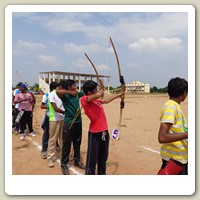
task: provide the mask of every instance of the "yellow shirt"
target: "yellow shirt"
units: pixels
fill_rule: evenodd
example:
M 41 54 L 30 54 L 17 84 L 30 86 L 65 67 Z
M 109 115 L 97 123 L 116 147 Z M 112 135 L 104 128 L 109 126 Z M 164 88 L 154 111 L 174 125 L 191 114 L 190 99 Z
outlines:
M 160 120 L 161 120 L 161 123 L 171 123 L 172 125 L 169 130 L 170 135 L 171 134 L 176 133 L 183 133 L 188 131 L 188 130 L 184 115 L 178 103 L 172 100 L 168 100 L 164 105 L 162 108 Z M 185 165 L 188 161 L 188 144 L 186 140 L 182 140 L 180 141 L 173 142 L 169 143 L 166 143 L 161 146 L 161 151 L 160 149 L 162 159 L 167 160 L 167 161 L 171 158 L 180 162 Z

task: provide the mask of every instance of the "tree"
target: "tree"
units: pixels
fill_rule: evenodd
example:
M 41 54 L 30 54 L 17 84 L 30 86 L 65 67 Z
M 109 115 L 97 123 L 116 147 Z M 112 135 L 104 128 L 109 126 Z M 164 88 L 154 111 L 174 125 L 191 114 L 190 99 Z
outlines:
M 150 93 L 167 93 L 167 87 L 161 88 L 158 89 L 156 86 L 152 86 L 154 87 L 150 88 Z
M 37 92 L 42 90 L 39 88 L 39 84 L 37 83 L 35 83 L 33 89 L 35 91 Z
M 150 88 L 150 93 L 158 93 L 158 88 L 156 86 L 152 86 L 154 87 Z

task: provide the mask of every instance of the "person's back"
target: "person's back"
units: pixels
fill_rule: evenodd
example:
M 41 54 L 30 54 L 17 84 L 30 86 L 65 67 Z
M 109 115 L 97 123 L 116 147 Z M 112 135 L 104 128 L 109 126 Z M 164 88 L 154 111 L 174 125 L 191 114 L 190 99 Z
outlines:
M 164 169 L 170 160 L 172 160 L 181 165 L 184 169 L 179 174 L 187 174 L 188 152 L 188 145 L 187 141 L 188 135 L 188 130 L 185 118 L 180 106 L 180 103 L 184 101 L 187 96 L 188 90 L 188 85 L 186 80 L 176 77 L 178 78 L 171 79 L 168 84 L 168 93 L 170 98 L 163 106 L 161 112 L 160 120 L 161 122 L 159 131 L 158 135 L 158 139 L 161 144 L 161 150 L 160 150 L 162 161 L 162 169 Z

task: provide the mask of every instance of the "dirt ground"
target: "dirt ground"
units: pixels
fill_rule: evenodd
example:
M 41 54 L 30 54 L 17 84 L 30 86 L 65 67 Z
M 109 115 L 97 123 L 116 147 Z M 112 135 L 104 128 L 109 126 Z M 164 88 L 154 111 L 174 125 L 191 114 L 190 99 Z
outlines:
M 160 95 L 142 94 L 144 95 L 126 94 L 125 101 L 125 107 L 122 116 L 122 123 L 120 136 L 120 140 L 117 141 L 112 139 L 110 140 L 109 157 L 107 163 L 107 175 L 155 175 L 158 171 L 161 165 L 161 161 L 159 152 L 160 146 L 157 139 L 159 124 L 159 119 L 160 111 L 162 106 L 168 98 L 167 94 Z M 41 145 L 43 132 L 41 128 L 41 124 L 45 113 L 45 110 L 40 109 L 40 107 L 42 96 L 37 95 L 37 100 L 34 112 L 33 125 L 34 130 L 37 136 L 35 137 L 31 137 L 27 135 L 24 140 L 20 140 L 20 136 L 15 134 L 13 128 L 12 139 L 12 170 L 13 175 L 62 175 L 60 168 L 59 158 L 55 163 L 55 168 L 48 168 L 46 158 L 44 161 L 41 157 Z M 113 129 L 118 127 L 120 108 L 120 99 L 118 99 L 104 106 L 105 112 L 106 112 L 110 135 L 111 135 Z M 83 133 L 81 149 L 81 159 L 85 165 L 87 148 L 87 134 L 89 122 L 82 109 Z M 73 166 L 73 162 L 72 159 L 69 163 L 70 169 L 70 174 L 77 175 L 84 174 L 84 170 L 79 169 Z M 187 121 L 188 113 L 188 98 L 181 105 Z M 57 157 L 61 156 L 57 151 Z M 71 157 L 73 152 L 72 150 Z

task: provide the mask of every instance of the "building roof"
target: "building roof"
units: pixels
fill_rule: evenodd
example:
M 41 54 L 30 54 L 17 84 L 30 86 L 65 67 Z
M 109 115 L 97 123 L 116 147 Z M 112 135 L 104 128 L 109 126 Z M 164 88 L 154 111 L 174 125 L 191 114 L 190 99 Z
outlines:
M 68 72 L 54 71 L 49 71 L 47 72 L 41 72 L 38 74 L 50 74 L 48 73 L 54 74 L 52 73 L 59 75 L 69 75 L 84 76 L 91 76 L 96 77 L 96 74 L 90 74 L 78 73 Z M 112 76 L 102 75 L 99 74 L 99 77 L 103 78 L 104 77 L 109 78 Z

